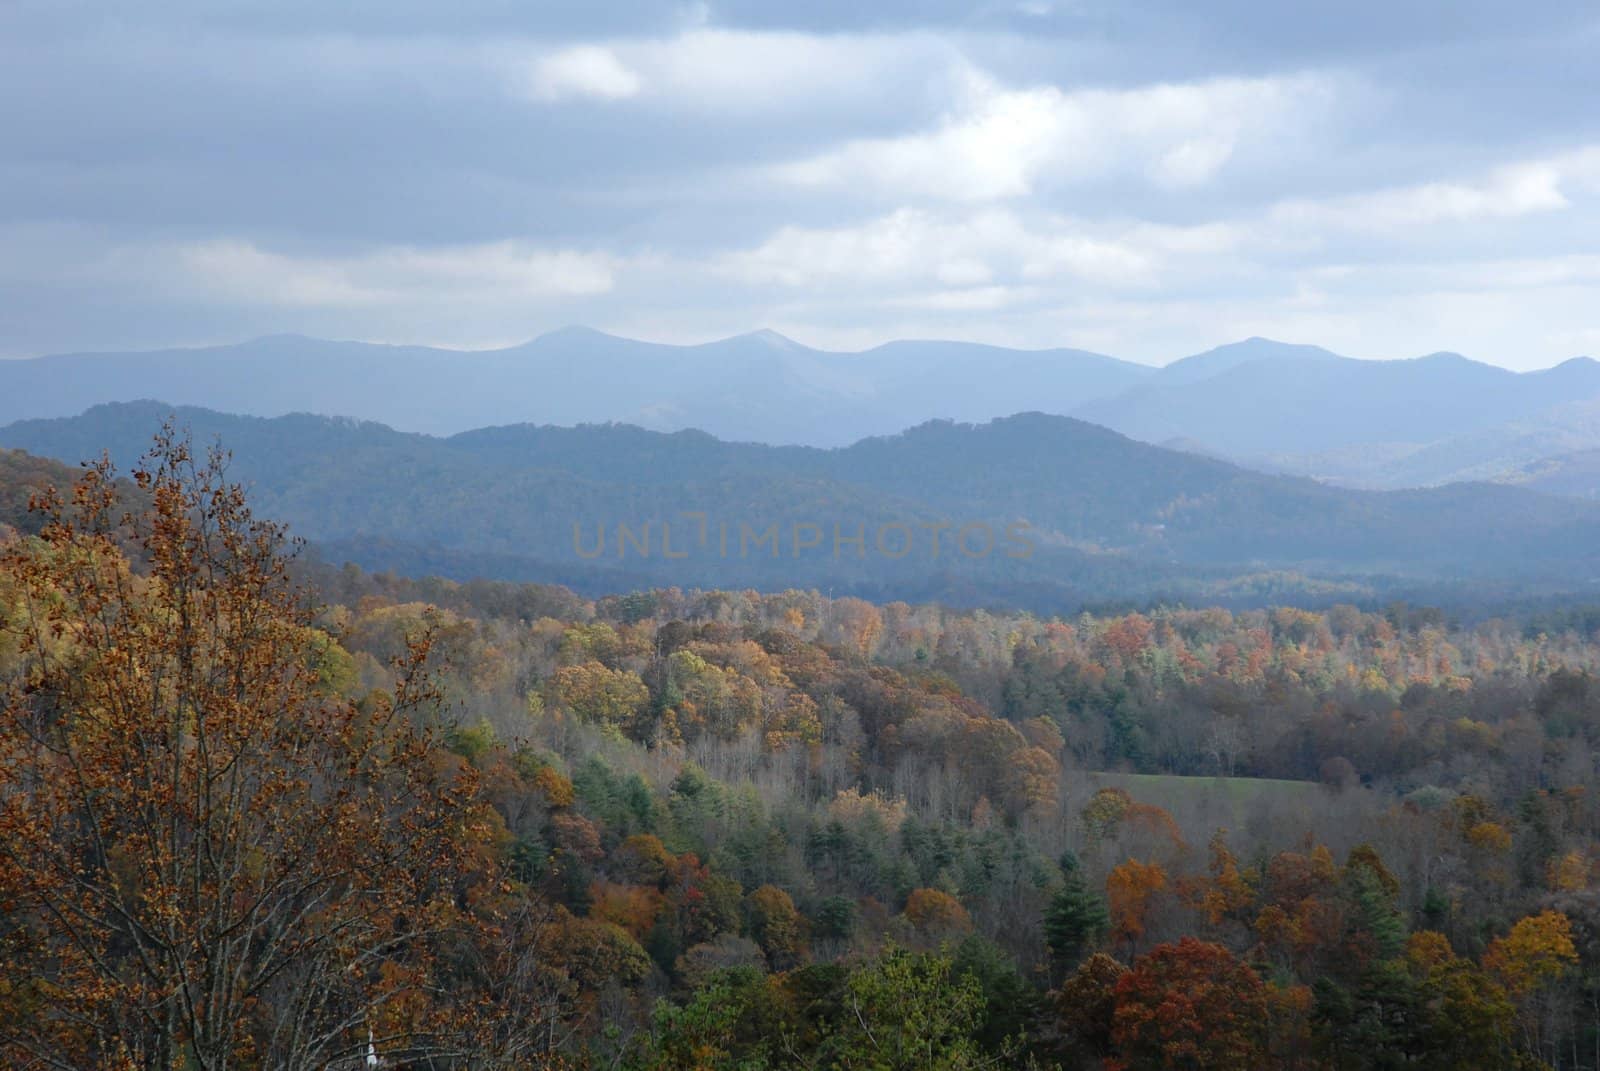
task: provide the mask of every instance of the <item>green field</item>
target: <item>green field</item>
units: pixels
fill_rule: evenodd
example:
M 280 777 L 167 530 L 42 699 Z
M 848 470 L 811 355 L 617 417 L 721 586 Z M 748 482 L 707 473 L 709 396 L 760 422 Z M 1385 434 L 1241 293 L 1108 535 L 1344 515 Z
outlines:
M 1128 792 L 1137 801 L 1159 806 L 1171 812 L 1189 837 L 1220 827 L 1243 831 L 1248 823 L 1270 813 L 1286 815 L 1326 811 L 1335 796 L 1318 782 L 1237 777 L 1233 778 L 1096 772 L 1085 775 L 1095 788 L 1118 787 Z

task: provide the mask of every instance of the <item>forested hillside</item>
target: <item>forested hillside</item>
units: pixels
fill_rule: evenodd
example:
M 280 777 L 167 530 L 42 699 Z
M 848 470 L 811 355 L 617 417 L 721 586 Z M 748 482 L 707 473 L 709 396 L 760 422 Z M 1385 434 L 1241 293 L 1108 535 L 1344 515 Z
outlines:
M 590 601 L 561 588 L 395 577 L 280 559 L 281 531 L 252 520 L 243 495 L 176 441 L 132 475 L 139 501 L 98 470 L 3 548 L 0 569 L 0 677 L 7 687 L 0 782 L 1 1056 L 20 1067 L 55 1052 L 70 1067 L 181 1063 L 289 1066 L 725 1068 L 1329 1068 L 1461 1068 L 1589 1067 L 1600 1045 L 1600 812 L 1592 793 L 1600 744 L 1600 617 L 1592 612 L 1457 625 L 1435 610 L 1172 609 L 1063 619 L 831 598 L 812 592 L 647 590 Z
M 0 1071 L 1600 1071 L 1600 3 L 1085 0 L 712 0 L 372 2 L 0 0 L 0 678 Z
M 1063 613 L 1105 600 L 1246 604 L 1288 600 L 1317 605 L 1423 591 L 1439 598 L 1585 592 L 1600 573 L 1600 507 L 1509 487 L 1467 484 L 1401 494 L 1346 491 L 1148 445 L 1069 418 L 1025 414 L 976 426 L 936 422 L 834 451 L 725 443 L 698 432 L 663 434 L 623 425 L 488 428 L 443 439 L 398 432 L 381 425 L 301 415 L 265 420 L 181 408 L 177 415 L 203 441 L 219 435 L 232 451 L 232 470 L 262 506 L 323 547 L 329 557 L 380 569 L 566 583 L 593 594 L 657 585 L 760 588 L 815 587 L 880 599 L 933 599 L 964 605 L 1016 605 Z M 72 420 L 20 422 L 0 429 L 0 443 L 73 462 L 109 451 L 124 465 L 135 459 L 169 410 L 156 402 L 98 407 Z
M 42 522 L 39 515 L 30 511 L 29 506 L 35 495 L 48 488 L 70 485 L 76 475 L 75 468 L 48 458 L 32 456 L 24 452 L 0 449 L 0 525 L 15 531 L 35 533 Z

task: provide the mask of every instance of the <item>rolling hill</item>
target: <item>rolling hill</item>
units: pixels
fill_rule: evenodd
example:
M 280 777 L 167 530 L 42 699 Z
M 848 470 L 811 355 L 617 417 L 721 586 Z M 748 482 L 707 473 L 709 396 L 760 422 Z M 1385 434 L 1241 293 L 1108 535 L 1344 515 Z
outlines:
M 202 440 L 216 435 L 233 451 L 233 473 L 251 486 L 258 507 L 325 548 L 369 567 L 567 583 L 588 591 L 657 585 L 776 588 L 811 586 L 876 596 L 1062 608 L 1106 598 L 1209 598 L 1358 597 L 1378 584 L 1516 583 L 1572 590 L 1600 575 L 1600 506 L 1502 486 L 1466 484 L 1415 492 L 1363 492 L 1245 470 L 1228 463 L 1152 446 L 1074 419 L 1030 413 L 976 425 L 939 422 L 833 449 L 728 443 L 699 432 L 660 433 L 623 425 L 496 427 L 439 439 L 368 422 L 300 415 L 269 419 L 182 408 L 176 414 Z M 152 402 L 101 406 L 71 419 L 24 421 L 0 429 L 0 444 L 71 461 L 108 449 L 124 466 L 138 457 L 170 407 Z M 636 540 L 624 548 L 619 524 Z
M 1600 490 L 1600 483 L 1575 484 L 1563 481 L 1540 486 L 1530 480 L 1526 470 L 1546 464 L 1558 466 L 1563 457 L 1600 447 L 1600 396 L 1561 403 L 1521 418 L 1424 443 L 1364 444 L 1316 454 L 1266 456 L 1254 460 L 1257 466 L 1267 470 L 1303 473 L 1347 486 L 1381 488 L 1420 487 L 1475 480 L 1534 486 L 1551 493 L 1591 496 Z

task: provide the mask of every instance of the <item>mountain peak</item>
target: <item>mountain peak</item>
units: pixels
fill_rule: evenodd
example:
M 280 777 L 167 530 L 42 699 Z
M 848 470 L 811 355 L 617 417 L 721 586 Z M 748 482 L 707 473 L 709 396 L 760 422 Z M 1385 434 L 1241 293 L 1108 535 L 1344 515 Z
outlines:
M 776 331 L 769 328 L 763 328 L 735 337 L 761 343 L 776 349 L 787 350 L 805 349 L 802 345 Z
M 292 343 L 324 341 L 298 332 L 278 332 L 251 338 L 241 345 L 254 345 L 280 343 Z
M 583 325 L 568 325 L 542 334 L 533 339 L 532 343 L 574 342 L 594 340 L 611 339 L 616 337 L 594 328 Z
M 1258 336 L 1252 336 L 1243 340 L 1218 346 L 1210 350 L 1174 361 L 1157 371 L 1158 380 L 1165 385 L 1180 385 L 1196 382 L 1244 364 L 1260 361 L 1342 360 L 1341 356 L 1318 346 L 1282 342 Z
M 1248 359 L 1315 359 L 1339 356 L 1319 346 L 1285 342 L 1261 336 L 1251 336 L 1245 339 L 1220 345 L 1195 357 L 1223 354 L 1244 356 Z

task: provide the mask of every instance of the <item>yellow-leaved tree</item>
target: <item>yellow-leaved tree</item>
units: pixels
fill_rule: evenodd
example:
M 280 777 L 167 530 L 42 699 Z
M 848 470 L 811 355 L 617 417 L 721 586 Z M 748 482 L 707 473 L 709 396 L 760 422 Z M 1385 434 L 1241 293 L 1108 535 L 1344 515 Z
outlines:
M 330 642 L 312 628 L 307 599 L 290 579 L 282 529 L 253 519 L 219 452 L 200 461 L 169 427 L 133 480 L 147 508 L 127 515 L 108 461 L 89 468 L 67 499 L 51 492 L 39 504 L 48 521 L 37 539 L 12 541 L 0 558 L 0 628 L 10 645 L 0 711 L 0 1066 L 136 1069 L 320 1068 L 362 1065 L 372 1053 L 398 1061 L 487 1055 L 510 1035 L 506 1004 L 485 996 L 491 974 L 503 991 L 532 978 L 534 928 L 519 928 L 489 843 L 493 825 L 469 766 L 449 762 L 427 727 L 426 635 L 413 640 L 394 696 L 358 706 L 327 688 L 319 671 Z M 517 1006 L 523 1028 L 539 1019 L 532 1002 Z

